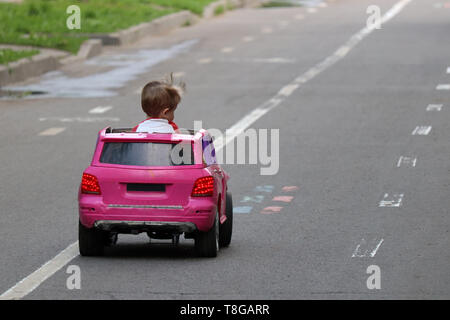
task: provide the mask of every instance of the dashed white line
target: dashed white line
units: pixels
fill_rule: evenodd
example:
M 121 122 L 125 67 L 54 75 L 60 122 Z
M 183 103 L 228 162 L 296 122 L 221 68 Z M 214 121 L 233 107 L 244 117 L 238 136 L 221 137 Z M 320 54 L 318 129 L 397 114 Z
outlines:
M 429 104 L 426 109 L 426 111 L 441 111 L 443 106 L 442 104 Z
M 254 37 L 250 36 L 246 36 L 242 38 L 242 41 L 245 42 L 249 42 L 254 41 Z
M 84 122 L 89 123 L 100 122 L 111 121 L 116 122 L 120 121 L 120 118 L 114 117 L 49 117 L 47 118 L 39 118 L 39 121 L 48 121 L 69 122 Z
M 302 14 L 297 14 L 293 17 L 295 18 L 293 19 L 300 20 L 304 19 L 304 15 Z
M 39 133 L 40 136 L 53 136 L 58 134 L 66 130 L 66 128 L 64 127 L 51 127 L 53 128 L 49 128 Z
M 307 11 L 309 13 L 316 13 L 317 11 L 317 9 L 315 8 L 308 8 Z
M 200 64 L 208 64 L 212 62 L 212 59 L 210 58 L 201 58 L 203 59 L 199 59 L 197 62 Z
M 432 126 L 418 126 L 413 130 L 412 135 L 427 135 L 431 132 L 432 128 Z
M 276 57 L 272 58 L 257 58 L 253 59 L 253 62 L 262 63 L 293 63 L 296 61 L 293 59 L 288 59 L 279 57 Z
M 94 108 L 89 111 L 90 114 L 101 114 L 106 112 L 112 109 L 114 107 L 110 106 L 98 106 Z
M 269 34 L 273 32 L 273 29 L 270 27 L 265 27 L 261 29 L 261 32 L 265 34 Z
M 437 84 L 436 90 L 450 90 L 450 84 L 439 84 L 438 86 Z
M 221 52 L 224 53 L 230 53 L 234 51 L 234 48 L 232 47 L 225 47 L 221 49 Z
M 219 137 L 215 142 L 216 151 L 220 150 L 228 143 L 268 112 L 277 107 L 286 98 L 277 94 L 273 97 L 252 111 L 226 131 L 231 133 L 226 135 L 226 141 Z M 67 254 L 67 258 L 63 259 L 57 259 L 58 256 L 46 263 L 46 265 L 51 265 L 55 267 L 45 273 L 40 273 L 40 278 L 32 282 L 26 280 L 41 270 L 41 268 L 36 271 L 13 287 L 0 296 L 6 299 L 12 299 L 11 295 L 5 295 L 18 285 L 22 283 L 24 284 L 21 290 L 21 294 L 16 298 L 22 298 L 32 291 L 55 272 L 61 268 L 78 255 L 73 250 L 74 243 L 61 253 Z M 334 53 L 309 71 L 296 79 L 290 84 L 304 84 L 318 74 L 329 68 L 343 57 L 337 55 Z M 375 29 L 366 26 L 350 38 L 345 45 L 352 49 Z M 401 0 L 394 5 L 382 18 L 382 23 L 387 22 L 399 13 L 411 0 Z M 58 266 L 58 261 L 62 262 Z
M 450 67 L 448 67 L 446 71 L 448 75 L 449 73 L 450 75 Z

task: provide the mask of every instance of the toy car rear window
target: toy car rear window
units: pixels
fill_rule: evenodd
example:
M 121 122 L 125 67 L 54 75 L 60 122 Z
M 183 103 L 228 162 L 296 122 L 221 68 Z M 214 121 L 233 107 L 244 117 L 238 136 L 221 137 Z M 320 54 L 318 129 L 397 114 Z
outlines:
M 136 166 L 171 166 L 194 165 L 194 158 L 192 144 L 187 142 L 175 143 L 133 142 L 105 142 L 100 158 L 100 163 Z

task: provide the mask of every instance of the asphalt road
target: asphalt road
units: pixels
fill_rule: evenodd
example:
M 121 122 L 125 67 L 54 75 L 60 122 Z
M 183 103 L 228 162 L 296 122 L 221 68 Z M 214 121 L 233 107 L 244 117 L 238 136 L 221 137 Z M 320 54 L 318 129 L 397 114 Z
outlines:
M 76 257 L 26 295 L 25 299 L 440 299 L 450 299 L 450 237 L 449 228 L 450 90 L 436 90 L 437 84 L 450 84 L 448 31 L 450 18 L 450 3 L 442 1 L 413 0 L 387 22 L 352 46 L 350 50 L 309 80 L 285 94 L 282 102 L 250 125 L 255 129 L 279 129 L 279 172 L 269 176 L 260 174 L 261 165 L 223 165 L 231 177 L 230 188 L 234 197 L 234 206 L 250 213 L 235 213 L 233 242 L 213 260 L 195 257 L 192 240 L 183 239 L 177 248 L 167 242 L 149 243 L 146 236 L 119 236 L 119 244 L 108 249 L 105 257 L 94 258 Z M 312 70 L 366 26 L 368 6 L 374 4 L 372 0 L 335 0 L 313 10 L 305 8 L 242 9 L 156 38 L 146 39 L 130 47 L 112 48 L 88 63 L 66 66 L 59 73 L 33 80 L 21 85 L 48 92 L 50 96 L 0 101 L 0 125 L 2 132 L 0 143 L 0 240 L 0 293 L 8 290 L 77 240 L 77 191 L 83 169 L 89 165 L 98 131 L 108 125 L 118 127 L 131 126 L 143 119 L 138 91 L 146 82 L 173 71 L 187 82 L 187 91 L 176 113 L 176 122 L 183 127 L 192 127 L 195 120 L 201 120 L 205 128 L 227 129 L 274 96 L 297 78 Z M 66 285 L 69 265 L 80 266 L 82 289 L 69 290 Z M 369 289 L 367 267 L 377 265 L 381 275 L 381 289 Z M 398 1 L 378 0 L 383 15 Z M 89 113 L 98 106 L 112 106 L 103 113 Z M 412 133 L 419 126 L 430 126 L 423 135 Z M 426 111 L 430 104 L 443 106 Z M 277 201 L 276 196 L 292 197 Z

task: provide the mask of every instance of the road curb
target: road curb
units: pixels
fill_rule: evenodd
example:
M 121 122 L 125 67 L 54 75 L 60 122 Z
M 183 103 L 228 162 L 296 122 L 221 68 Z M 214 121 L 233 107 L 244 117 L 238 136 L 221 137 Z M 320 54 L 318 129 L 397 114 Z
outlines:
M 56 69 L 61 66 L 60 60 L 70 55 L 69 53 L 59 52 L 48 50 L 47 50 L 29 58 L 24 58 L 14 62 L 9 63 L 7 66 L 0 66 L 0 87 L 16 82 L 22 81 L 29 78 L 35 77 Z
M 223 12 L 228 11 L 230 7 L 235 8 L 256 7 L 269 0 L 219 0 L 205 7 L 202 16 L 198 16 L 187 10 L 167 15 L 149 22 L 142 23 L 124 30 L 107 34 L 88 34 L 90 39 L 83 42 L 77 54 L 78 55 L 58 55 L 45 52 L 32 57 L 29 59 L 24 59 L 8 64 L 8 66 L 0 66 L 0 87 L 17 82 L 23 81 L 29 78 L 39 76 L 47 72 L 57 69 L 63 65 L 73 63 L 78 63 L 84 60 L 101 54 L 103 46 L 131 44 L 145 37 L 165 34 L 177 28 L 187 25 L 192 25 L 198 22 L 202 19 L 209 19 L 216 16 L 216 10 L 221 7 L 224 8 Z

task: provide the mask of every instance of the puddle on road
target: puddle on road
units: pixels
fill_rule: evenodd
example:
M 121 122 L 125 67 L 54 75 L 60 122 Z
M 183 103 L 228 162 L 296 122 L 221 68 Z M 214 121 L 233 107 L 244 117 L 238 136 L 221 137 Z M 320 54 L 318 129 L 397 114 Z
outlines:
M 178 54 L 187 50 L 197 42 L 197 40 L 189 40 L 173 46 L 167 49 L 143 49 L 133 53 L 107 56 L 101 56 L 90 59 L 83 63 L 87 69 L 91 65 L 107 66 L 113 68 L 111 70 L 77 78 L 70 77 L 59 71 L 49 72 L 42 77 L 39 83 L 22 86 L 8 86 L 3 88 L 0 92 L 0 99 L 29 98 L 67 97 L 74 98 L 108 97 L 117 95 L 116 89 L 124 87 L 126 83 L 137 78 L 140 75 L 147 72 L 153 66 L 165 60 L 172 58 Z

